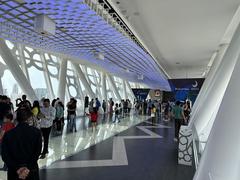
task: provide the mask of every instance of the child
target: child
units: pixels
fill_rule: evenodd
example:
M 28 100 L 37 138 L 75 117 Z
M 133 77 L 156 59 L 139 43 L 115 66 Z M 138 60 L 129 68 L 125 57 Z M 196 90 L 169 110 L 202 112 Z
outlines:
M 154 104 L 153 104 L 151 108 L 151 113 L 152 125 L 154 123 L 156 114 L 156 108 Z
M 98 115 L 97 109 L 95 106 L 91 112 L 89 112 L 91 113 L 86 115 L 90 116 L 90 120 L 92 125 L 92 131 L 95 129 L 96 130 Z
M 0 142 L 2 142 L 3 137 L 5 133 L 9 131 L 15 127 L 14 123 L 12 122 L 13 120 L 13 115 L 14 114 L 10 113 L 6 115 L 5 114 L 4 121 L 0 134 Z M 7 168 L 5 164 L 4 165 L 2 169 L 5 171 L 7 170 Z

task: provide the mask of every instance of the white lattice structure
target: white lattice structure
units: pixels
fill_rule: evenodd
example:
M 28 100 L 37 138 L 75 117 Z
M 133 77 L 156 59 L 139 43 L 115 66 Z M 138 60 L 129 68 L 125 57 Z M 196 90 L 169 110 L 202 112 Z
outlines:
M 0 92 L 9 96 L 14 100 L 16 98 L 20 96 L 24 93 L 29 95 L 30 100 L 41 99 L 43 96 L 51 99 L 59 97 L 66 102 L 72 97 L 76 98 L 78 100 L 80 109 L 83 106 L 84 98 L 87 94 L 91 98 L 97 97 L 101 100 L 112 98 L 115 101 L 119 101 L 127 98 L 133 100 L 134 98 L 129 82 L 118 77 L 113 76 L 107 72 L 95 69 L 89 65 L 76 63 L 76 62 L 69 58 L 64 57 L 64 58 L 48 53 L 20 44 L 16 44 L 6 40 L 7 41 L 2 40 L 3 45 L 8 49 L 4 49 L 1 45 L 2 50 L 0 53 L 0 69 L 1 81 Z M 31 86 L 34 91 L 34 96 L 31 96 L 30 90 L 22 89 L 21 82 L 17 81 L 16 75 L 21 73 L 27 78 L 27 83 Z M 10 50 L 9 52 L 12 58 L 11 61 L 15 61 L 21 69 L 21 72 L 13 73 L 14 69 L 8 68 L 9 59 L 5 59 L 7 54 L 6 50 Z

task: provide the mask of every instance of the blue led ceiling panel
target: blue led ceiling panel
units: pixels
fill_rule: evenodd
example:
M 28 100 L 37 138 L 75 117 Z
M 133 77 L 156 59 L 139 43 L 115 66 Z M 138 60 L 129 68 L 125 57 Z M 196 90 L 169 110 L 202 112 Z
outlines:
M 3 0 L 0 9 L 0 37 L 8 39 L 15 42 L 19 42 L 31 46 L 58 53 L 62 53 L 77 58 L 85 59 L 106 69 L 110 72 L 119 75 L 132 81 L 136 81 L 145 83 L 153 87 L 167 89 L 169 88 L 167 81 L 161 73 L 157 64 L 144 50 L 129 38 L 125 36 L 109 24 L 86 4 L 81 0 L 25 0 L 23 4 L 10 0 Z M 56 24 L 56 34 L 53 36 L 42 36 L 34 31 L 34 17 L 41 14 L 48 15 Z M 96 52 L 100 52 L 104 54 L 104 60 L 100 60 L 96 58 Z M 143 75 L 145 79 L 141 80 L 136 79 L 138 75 Z M 131 72 L 126 72 L 127 68 Z

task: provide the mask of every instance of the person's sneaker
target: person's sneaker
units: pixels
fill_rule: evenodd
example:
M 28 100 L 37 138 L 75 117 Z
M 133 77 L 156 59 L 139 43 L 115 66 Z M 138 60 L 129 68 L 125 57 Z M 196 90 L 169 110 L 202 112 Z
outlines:
M 178 142 L 178 139 L 176 138 L 173 139 L 175 140 L 173 141 Z

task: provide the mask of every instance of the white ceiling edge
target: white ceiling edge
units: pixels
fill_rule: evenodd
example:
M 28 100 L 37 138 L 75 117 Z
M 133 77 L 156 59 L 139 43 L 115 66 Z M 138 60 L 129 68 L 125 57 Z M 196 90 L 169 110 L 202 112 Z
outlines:
M 109 2 L 108 0 L 108 2 L 121 18 L 124 22 L 129 28 L 137 38 L 139 41 L 148 52 L 153 58 L 154 61 L 158 64 L 160 73 L 166 77 L 164 78 L 171 79 L 171 77 L 161 65 L 157 60 L 157 59 L 149 49 L 140 37 L 139 35 L 128 21 L 122 14 L 120 11 L 120 9 L 114 4 L 116 3 L 112 3 L 114 2 L 110 0 Z

